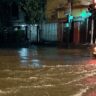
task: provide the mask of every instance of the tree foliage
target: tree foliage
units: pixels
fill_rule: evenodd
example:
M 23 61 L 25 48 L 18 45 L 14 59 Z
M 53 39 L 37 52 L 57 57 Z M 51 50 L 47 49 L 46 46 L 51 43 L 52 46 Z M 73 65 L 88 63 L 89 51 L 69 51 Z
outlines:
M 46 1 L 47 0 L 21 0 L 20 3 L 20 5 L 26 14 L 26 21 L 34 23 L 38 22 L 37 23 L 42 21 L 40 20 L 44 18 L 45 9 Z
M 19 8 L 21 8 L 25 13 L 25 19 L 27 23 L 40 23 L 44 18 L 45 11 L 44 13 L 45 10 L 46 0 L 0 0 L 0 21 L 3 25 L 4 22 L 5 25 L 10 22 L 11 18 L 10 14 L 9 16 L 10 8 L 11 4 L 14 2 L 18 4 Z

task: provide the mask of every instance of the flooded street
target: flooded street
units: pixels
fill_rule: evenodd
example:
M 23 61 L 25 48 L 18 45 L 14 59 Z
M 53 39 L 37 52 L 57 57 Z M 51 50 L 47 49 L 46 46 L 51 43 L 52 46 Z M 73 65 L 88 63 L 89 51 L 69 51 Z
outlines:
M 29 48 L 7 49 L 0 49 L 0 96 L 96 96 L 96 59 L 92 57 L 90 51 L 87 49 L 69 49 L 50 47 L 39 47 L 33 46 Z

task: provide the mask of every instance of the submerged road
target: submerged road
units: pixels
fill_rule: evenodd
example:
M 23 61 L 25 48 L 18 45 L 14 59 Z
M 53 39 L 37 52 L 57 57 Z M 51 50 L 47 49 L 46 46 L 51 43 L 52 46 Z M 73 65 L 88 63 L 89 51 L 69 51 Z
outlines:
M 0 49 L 0 96 L 96 96 L 96 59 L 92 57 L 92 56 L 89 49 L 88 51 L 88 48 L 84 49 L 69 49 L 50 47 L 39 47 L 33 46 L 29 48 L 7 49 L 8 48 L 3 49 Z

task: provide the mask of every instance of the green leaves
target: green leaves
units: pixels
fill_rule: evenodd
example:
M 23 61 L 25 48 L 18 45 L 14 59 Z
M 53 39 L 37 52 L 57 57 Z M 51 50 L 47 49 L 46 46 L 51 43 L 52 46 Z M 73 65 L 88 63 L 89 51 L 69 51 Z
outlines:
M 27 23 L 37 23 L 41 22 L 41 19 L 43 19 L 45 15 L 44 16 L 45 12 L 46 0 L 0 0 L 0 8 L 1 12 L 3 9 L 1 8 L 2 6 L 4 9 L 5 10 L 11 10 L 3 7 L 6 5 L 5 4 L 8 6 L 11 6 L 14 1 L 19 7 L 20 8 L 21 8 L 23 12 L 24 10 L 25 15 L 25 19 Z M 4 14 L 2 12 L 2 18 Z
M 44 13 L 44 11 L 42 14 L 42 10 L 43 12 L 45 7 L 44 3 L 45 5 L 44 0 L 21 0 L 20 3 L 20 4 L 22 8 L 26 14 L 26 20 L 29 24 L 30 22 L 33 23 L 38 23 L 40 21 L 41 17 L 41 15 L 45 14 Z

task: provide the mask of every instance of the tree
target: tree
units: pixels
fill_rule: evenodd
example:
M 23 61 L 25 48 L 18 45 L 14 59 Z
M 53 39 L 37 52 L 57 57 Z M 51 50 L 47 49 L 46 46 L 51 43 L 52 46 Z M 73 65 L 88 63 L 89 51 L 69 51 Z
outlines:
M 16 2 L 16 3 L 20 0 L 0 0 L 0 26 L 2 26 L 6 27 L 10 26 L 11 22 L 11 10 L 10 10 L 12 2 Z M 19 3 L 18 2 L 18 4 L 19 4 Z
M 42 20 L 45 16 L 44 13 L 45 15 L 45 10 L 46 0 L 20 0 L 20 5 L 24 12 L 25 12 L 26 16 L 26 22 L 29 23 L 36 23 L 41 22 L 41 18 Z
M 3 24 L 7 26 L 7 24 L 8 26 L 11 20 L 11 17 L 9 13 L 10 11 L 10 7 L 13 2 L 16 2 L 14 3 L 18 4 L 19 8 L 21 8 L 25 13 L 25 19 L 27 23 L 38 23 L 42 22 L 43 18 L 44 20 L 45 14 L 45 10 L 46 0 L 0 0 L 0 21 L 2 25 L 3 25 Z

